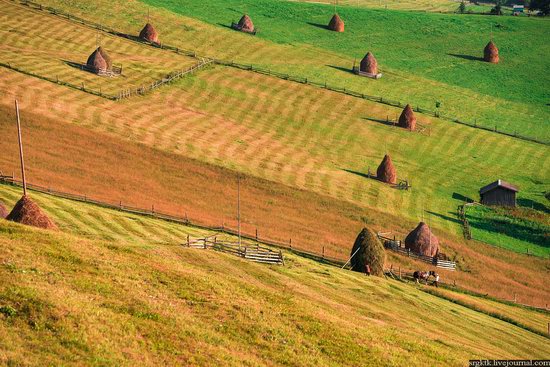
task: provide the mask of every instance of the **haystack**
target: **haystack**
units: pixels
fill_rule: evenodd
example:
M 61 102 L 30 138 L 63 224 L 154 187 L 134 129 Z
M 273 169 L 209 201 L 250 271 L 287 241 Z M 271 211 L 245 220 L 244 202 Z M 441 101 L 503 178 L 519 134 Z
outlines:
M 86 64 L 92 71 L 96 73 L 108 71 L 112 70 L 112 60 L 105 50 L 101 47 L 98 47 L 89 57 Z
M 104 72 L 107 71 L 107 63 L 106 61 L 101 54 L 100 49 L 98 48 L 90 55 L 86 63 L 87 67 L 92 71 L 96 73 Z
M 414 131 L 416 127 L 416 118 L 410 104 L 407 104 L 399 118 L 398 125 L 398 126 Z
M 247 32 L 254 32 L 254 25 L 251 19 L 247 14 L 243 15 L 238 24 L 238 26 L 242 31 Z
M 381 163 L 377 169 L 377 179 L 383 182 L 391 184 L 397 184 L 397 177 L 396 170 L 393 164 L 390 156 L 386 154 L 383 159 Z
M 138 37 L 146 41 L 154 43 L 159 43 L 159 37 L 157 32 L 153 26 L 149 23 L 147 23 L 141 31 Z
M 405 240 L 405 247 L 415 253 L 423 255 L 433 257 L 438 255 L 439 249 L 439 241 L 436 236 L 435 237 L 426 223 L 420 222 L 416 228 L 408 234 Z
M 2 219 L 7 217 L 8 213 L 7 209 L 2 202 L 0 202 L 0 218 Z
M 498 63 L 499 61 L 499 53 L 498 49 L 493 41 L 491 40 L 486 46 L 484 49 L 484 60 L 487 62 L 494 63 Z
M 28 196 L 24 195 L 16 204 L 13 209 L 6 218 L 8 220 L 23 224 L 46 229 L 57 229 L 57 227 L 41 209 L 35 202 L 31 200 Z
M 383 276 L 383 269 L 385 261 L 385 250 L 383 245 L 380 241 L 375 233 L 370 228 L 364 228 L 359 234 L 356 239 L 352 250 L 351 255 L 355 254 L 350 261 L 352 268 L 352 270 L 360 272 L 365 272 L 366 263 L 370 266 L 371 275 Z
M 336 32 L 344 32 L 344 23 L 338 14 L 334 14 L 332 18 L 329 23 L 328 28 L 329 29 Z
M 373 54 L 370 52 L 368 52 L 365 57 L 361 60 L 360 65 L 360 70 L 361 72 L 365 72 L 371 74 L 378 74 L 378 66 L 377 61 Z

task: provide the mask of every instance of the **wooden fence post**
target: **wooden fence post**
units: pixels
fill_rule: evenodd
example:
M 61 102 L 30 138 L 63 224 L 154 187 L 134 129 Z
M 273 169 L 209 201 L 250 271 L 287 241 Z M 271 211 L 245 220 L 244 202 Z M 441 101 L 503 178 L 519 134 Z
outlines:
M 187 238 L 187 246 L 190 247 L 190 236 L 188 233 Z
M 325 252 L 325 248 L 323 245 L 322 250 L 322 258 L 324 258 Z

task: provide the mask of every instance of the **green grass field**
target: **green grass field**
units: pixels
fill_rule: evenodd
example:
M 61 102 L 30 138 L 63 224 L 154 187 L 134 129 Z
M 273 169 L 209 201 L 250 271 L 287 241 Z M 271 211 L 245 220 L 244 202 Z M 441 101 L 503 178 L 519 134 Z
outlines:
M 515 214 L 509 210 L 498 208 L 491 208 L 477 205 L 467 208 L 466 213 L 467 218 L 471 226 L 472 236 L 475 239 L 521 253 L 529 253 L 537 256 L 550 257 L 550 222 L 547 214 L 541 213 L 537 215 L 538 219 L 532 219 L 528 217 Z
M 61 224 L 62 231 L 43 231 L 0 220 L 0 339 L 0 363 L 7 365 L 54 365 L 77 364 L 109 366 L 154 365 L 201 365 L 254 366 L 259 365 L 326 366 L 347 365 L 380 366 L 408 365 L 413 366 L 461 366 L 472 358 L 544 358 L 550 344 L 547 338 L 501 319 L 509 319 L 521 325 L 526 319 L 529 328 L 539 329 L 548 316 L 524 308 L 495 304 L 446 291 L 446 298 L 459 297 L 467 308 L 421 291 L 412 285 L 341 270 L 288 254 L 285 266 L 269 266 L 247 262 L 230 255 L 163 244 L 169 224 L 141 218 L 128 218 L 127 214 L 32 193 L 33 197 Z M 9 201 L 19 193 L 1 186 L 2 198 Z M 134 243 L 133 235 L 145 231 L 149 240 Z M 134 229 L 121 231 L 115 227 L 130 220 Z M 90 236 L 91 221 L 94 228 L 102 227 L 100 236 Z M 491 329 L 491 337 L 478 331 Z
M 338 7 L 343 6 L 359 7 L 376 8 L 392 10 L 404 10 L 423 11 L 449 13 L 456 12 L 461 2 L 457 0 L 338 0 Z M 487 4 L 476 5 L 468 2 L 466 2 L 466 11 L 479 12 L 487 12 L 491 10 L 491 5 Z M 320 3 L 328 5 L 334 4 L 334 1 L 326 0 L 286 0 L 293 2 L 301 2 Z
M 261 57 L 245 57 L 235 54 L 236 60 L 260 63 L 264 67 L 301 75 L 374 95 L 378 95 L 434 110 L 436 101 L 441 102 L 440 112 L 488 127 L 544 139 L 550 139 L 548 99 L 549 67 L 546 56 L 550 51 L 544 35 L 550 31 L 550 22 L 536 18 L 464 16 L 341 7 L 338 11 L 346 23 L 346 33 L 338 34 L 324 29 L 334 11 L 331 6 L 284 2 L 273 0 L 249 1 L 229 1 L 215 0 L 207 3 L 191 0 L 187 2 L 146 0 L 147 4 L 166 8 L 176 13 L 204 21 L 219 28 L 236 20 L 246 11 L 260 30 L 256 37 L 241 37 L 246 44 L 262 44 Z M 377 57 L 384 78 L 375 81 L 351 75 L 346 69 L 351 68 L 354 59 L 360 60 L 369 50 Z M 501 61 L 497 66 L 477 60 L 483 55 L 483 48 L 492 36 L 500 50 Z M 210 48 L 209 53 L 223 56 L 231 48 L 229 41 Z M 286 52 L 300 55 L 299 59 L 285 59 Z

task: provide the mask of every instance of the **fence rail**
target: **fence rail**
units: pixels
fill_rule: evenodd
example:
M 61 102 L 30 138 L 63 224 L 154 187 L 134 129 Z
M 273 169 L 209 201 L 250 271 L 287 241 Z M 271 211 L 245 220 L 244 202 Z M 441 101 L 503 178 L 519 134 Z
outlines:
M 218 240 L 217 236 L 213 236 L 202 238 L 192 239 L 188 236 L 186 241 L 183 245 L 190 248 L 205 249 L 211 249 L 222 252 L 231 254 L 251 261 L 260 263 L 284 265 L 284 258 L 281 250 L 275 251 L 259 244 L 253 245 L 242 245 L 237 242 L 233 242 L 225 240 Z
M 424 255 L 415 253 L 409 249 L 402 246 L 402 241 L 395 238 L 386 237 L 381 233 L 377 233 L 378 238 L 383 242 L 385 248 L 406 255 L 411 258 L 417 260 L 425 262 L 437 266 L 435 267 L 443 268 L 448 270 L 455 271 L 456 269 L 456 263 L 452 261 L 445 260 L 434 257 Z
M 216 64 L 237 68 L 275 77 L 303 84 L 307 84 L 350 96 L 388 105 L 402 108 L 407 104 L 398 101 L 378 96 L 374 96 L 348 89 L 344 87 L 331 86 L 321 82 L 312 80 L 305 77 L 295 76 L 263 68 L 249 64 L 242 64 L 210 57 L 199 56 L 195 51 L 191 51 L 168 45 L 149 42 L 102 25 L 70 14 L 55 8 L 44 6 L 38 3 L 28 0 L 10 0 L 29 7 L 35 10 L 45 11 L 51 14 L 110 34 L 154 47 L 170 51 L 195 58 L 201 58 L 211 60 Z M 508 131 L 498 130 L 497 125 L 478 125 L 477 121 L 473 122 L 464 121 L 458 118 L 442 114 L 438 111 L 429 110 L 416 105 L 415 110 L 420 113 L 467 126 L 492 132 L 523 140 L 545 145 L 550 145 L 550 140 L 544 140 L 519 134 L 515 130 L 513 133 Z M 103 94 L 100 92 L 92 91 L 76 86 L 77 89 L 109 99 L 118 99 L 117 96 L 111 96 Z M 23 72 L 29 75 L 33 75 L 46 80 L 53 81 L 49 78 L 39 76 L 28 72 Z M 76 87 L 65 83 L 60 83 L 74 88 Z

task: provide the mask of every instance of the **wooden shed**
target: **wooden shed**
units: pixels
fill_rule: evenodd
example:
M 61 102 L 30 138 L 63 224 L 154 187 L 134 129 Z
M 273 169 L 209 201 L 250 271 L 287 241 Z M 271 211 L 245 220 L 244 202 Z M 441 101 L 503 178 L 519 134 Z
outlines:
M 494 205 L 516 207 L 516 193 L 518 192 L 518 188 L 513 185 L 500 179 L 490 184 L 485 186 L 480 189 L 480 202 L 485 205 Z

